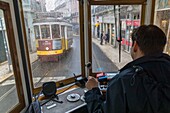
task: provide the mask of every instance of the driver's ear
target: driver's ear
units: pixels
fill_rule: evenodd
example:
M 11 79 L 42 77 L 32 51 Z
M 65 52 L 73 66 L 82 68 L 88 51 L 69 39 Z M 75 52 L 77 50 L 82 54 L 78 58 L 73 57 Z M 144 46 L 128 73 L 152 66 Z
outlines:
M 140 48 L 139 47 L 136 41 L 134 41 L 133 47 L 133 51 L 136 52 L 138 52 L 136 51 Z

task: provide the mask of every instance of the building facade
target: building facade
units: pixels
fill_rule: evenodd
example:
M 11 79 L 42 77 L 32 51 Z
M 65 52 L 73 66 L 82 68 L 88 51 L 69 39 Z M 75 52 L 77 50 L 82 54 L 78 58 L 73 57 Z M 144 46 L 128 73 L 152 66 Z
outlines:
M 62 17 L 60 18 L 65 19 L 66 19 L 70 18 L 71 14 L 71 7 L 70 9 L 71 5 L 71 1 L 69 0 L 70 1 L 66 0 L 61 0 L 63 1 L 59 0 L 56 0 L 54 4 L 55 4 L 55 10 L 54 8 L 55 12 L 61 12 L 62 13 Z
M 0 12 L 0 63 L 5 62 L 7 60 L 6 51 L 6 47 L 9 47 L 5 44 L 7 44 L 6 37 L 6 30 L 4 22 L 5 24 L 4 19 L 3 11 L 1 9 Z
M 112 5 L 108 6 L 100 5 L 101 6 L 96 6 L 92 7 L 92 12 L 93 16 L 92 23 L 93 23 L 92 30 L 94 37 L 101 38 L 101 32 L 103 32 L 106 34 L 107 34 L 108 39 L 108 43 L 109 43 L 115 47 L 118 45 L 117 40 L 121 40 L 121 43 L 123 47 L 123 49 L 127 51 L 128 52 L 130 52 L 131 45 L 131 39 L 130 41 L 132 30 L 137 27 L 140 26 L 140 18 L 141 18 L 140 14 L 141 10 L 141 6 L 137 5 L 125 5 L 117 6 L 119 5 L 114 6 Z M 121 35 L 120 37 L 120 33 L 121 31 Z M 99 26 L 98 24 L 99 22 Z
M 56 12 L 60 12 L 59 13 L 61 12 L 61 16 L 60 18 L 66 20 L 72 24 L 73 26 L 73 30 L 74 34 L 79 34 L 79 2 L 76 0 L 61 0 L 63 1 L 59 0 L 56 0 L 55 3 L 55 7 L 54 11 Z
M 73 30 L 74 34 L 78 35 L 79 33 L 79 2 L 76 0 L 71 0 L 71 22 L 73 26 Z

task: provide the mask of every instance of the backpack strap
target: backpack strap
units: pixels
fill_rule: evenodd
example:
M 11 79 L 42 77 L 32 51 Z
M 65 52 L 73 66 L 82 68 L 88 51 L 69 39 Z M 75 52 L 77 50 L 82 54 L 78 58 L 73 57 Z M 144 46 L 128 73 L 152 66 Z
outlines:
M 150 93 L 154 93 L 149 91 L 154 91 L 149 89 L 150 88 L 156 86 L 157 82 L 154 80 L 152 76 L 148 76 L 150 75 L 140 66 L 135 66 L 136 70 L 137 73 L 141 75 L 139 76 L 142 76 L 142 80 L 143 82 L 142 83 L 144 87 L 144 90 L 146 94 L 150 107 L 152 111 L 152 113 L 159 113 L 157 112 L 156 112 L 154 108 L 158 107 L 153 104 L 153 99 L 151 99 L 150 95 L 153 95 Z M 150 85 L 148 88 L 147 85 Z M 139 68 L 139 72 L 138 70 Z
M 125 99 L 123 100 L 128 100 L 126 99 L 131 97 L 126 97 L 126 95 L 128 92 L 128 90 L 126 89 L 128 85 L 126 85 L 127 83 L 131 86 L 136 86 L 136 84 L 140 82 L 140 83 L 142 87 L 143 94 L 144 94 L 147 100 L 146 100 L 148 104 L 148 107 L 152 113 L 170 113 L 170 84 L 168 84 L 164 82 L 160 82 L 154 79 L 154 77 L 147 72 L 142 66 L 132 66 L 132 68 L 130 68 L 123 70 L 120 74 L 121 78 L 129 73 L 130 73 L 129 80 L 125 79 L 126 80 L 125 82 L 122 78 L 121 80 L 122 88 L 124 94 L 125 94 L 123 98 Z M 126 104 L 125 102 L 127 111 L 128 110 L 127 101 Z
M 160 92 L 160 90 L 162 87 L 162 83 L 157 82 L 153 77 L 154 76 L 152 76 L 147 73 L 148 72 L 144 70 L 143 67 L 139 66 L 133 66 L 134 69 L 135 67 L 135 72 L 131 79 L 131 85 L 134 85 L 135 83 L 135 76 L 139 75 L 143 77 L 140 78 L 142 79 L 142 83 L 144 88 L 144 93 L 145 91 L 148 100 L 149 106 L 150 104 L 150 108 L 152 111 L 152 113 L 160 113 L 157 110 L 158 106 L 158 102 L 159 103 L 157 99 L 158 99 L 160 95 L 158 95 L 158 93 L 161 94 L 161 99 L 162 97 L 162 92 Z

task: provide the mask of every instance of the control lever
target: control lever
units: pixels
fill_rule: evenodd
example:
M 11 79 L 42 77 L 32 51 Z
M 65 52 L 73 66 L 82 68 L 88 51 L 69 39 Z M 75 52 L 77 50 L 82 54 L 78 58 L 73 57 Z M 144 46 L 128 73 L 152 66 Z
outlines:
M 85 65 L 88 69 L 91 68 L 91 62 L 86 63 Z
M 85 87 L 85 83 L 89 80 L 86 78 L 90 75 L 88 75 L 89 70 L 91 67 L 91 62 L 89 62 L 85 64 L 85 66 L 88 70 L 87 71 L 87 76 L 85 77 L 81 77 L 83 76 L 78 77 L 74 74 L 76 73 L 73 73 L 75 79 L 75 83 L 79 86 L 83 88 Z
M 88 79 L 85 77 L 80 77 L 82 76 L 78 77 L 76 76 L 74 72 L 73 74 L 75 78 L 75 82 L 77 86 L 78 85 L 80 87 L 84 88 L 85 87 L 85 83 L 86 83 Z
M 91 66 L 91 62 L 87 62 L 85 65 L 85 66 L 87 69 L 87 73 L 86 77 L 90 76 L 89 75 L 89 69 L 90 69 L 92 65 Z

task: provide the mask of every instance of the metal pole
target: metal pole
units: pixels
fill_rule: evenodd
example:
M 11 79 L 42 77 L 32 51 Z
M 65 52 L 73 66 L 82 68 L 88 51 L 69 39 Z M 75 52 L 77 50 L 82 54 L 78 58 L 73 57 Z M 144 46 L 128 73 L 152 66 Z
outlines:
M 120 12 L 120 4 L 119 7 L 119 16 L 118 14 L 119 18 L 119 38 L 118 43 L 119 41 L 119 62 L 121 62 L 121 43 L 122 39 L 121 32 L 121 25 Z
M 131 25 L 130 25 L 128 30 L 129 34 L 128 39 L 128 50 L 130 53 L 130 36 L 131 32 L 129 32 L 133 30 L 133 19 L 132 15 L 133 7 L 131 4 L 128 8 L 128 10 L 130 18 Z
M 11 72 L 11 67 L 10 69 L 11 61 L 10 56 L 7 44 L 5 35 L 2 21 L 2 18 L 0 18 L 0 21 L 2 30 L 2 34 L 4 41 L 5 48 L 7 60 L 8 60 L 8 64 L 9 72 Z
M 116 39 L 115 41 L 115 45 L 113 46 L 117 47 L 116 40 L 117 42 L 117 23 L 116 10 L 115 6 L 116 7 L 114 4 L 114 11 L 115 23 L 115 30 L 114 28 L 115 32 L 115 35 L 114 35 Z

